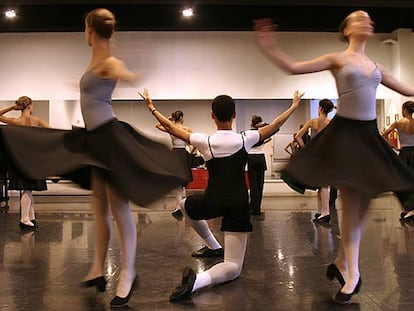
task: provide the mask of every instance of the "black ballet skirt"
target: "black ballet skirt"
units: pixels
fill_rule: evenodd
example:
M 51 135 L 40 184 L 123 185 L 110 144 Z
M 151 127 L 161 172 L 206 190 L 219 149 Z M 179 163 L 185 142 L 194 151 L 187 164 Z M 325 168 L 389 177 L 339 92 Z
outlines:
M 400 202 L 404 211 L 407 212 L 414 210 L 414 193 L 412 192 L 397 192 L 396 195 Z M 402 147 L 398 155 L 401 160 L 413 171 L 414 171 L 414 147 L 412 146 L 408 146 L 406 147 Z
M 39 191 L 43 191 L 47 190 L 47 186 L 46 181 L 45 179 L 38 180 L 34 179 L 29 179 L 25 178 L 20 174 L 16 174 L 15 171 L 11 170 L 8 173 L 7 179 L 9 180 L 8 186 L 8 190 L 24 190 Z
M 2 183 L 7 183 L 7 190 L 28 190 L 43 191 L 47 190 L 46 180 L 43 179 L 41 180 L 28 179 L 20 174 L 16 174 L 14 170 L 7 169 L 7 163 L 4 158 L 3 153 L 0 153 L 0 177 Z
M 371 198 L 375 197 L 381 193 L 389 191 L 398 192 L 414 192 L 414 173 L 398 156 L 378 132 L 376 120 L 368 121 L 354 120 L 335 116 L 328 126 L 315 137 L 302 149 L 292 156 L 287 165 L 282 171 L 281 177 L 291 188 L 303 194 L 306 189 L 313 189 L 331 185 L 336 188 L 347 187 L 352 189 Z
M 8 125 L 0 127 L 0 157 L 4 158 L 8 170 L 29 179 L 45 179 L 52 176 L 58 176 L 72 180 L 84 188 L 91 189 L 91 173 L 93 167 L 123 195 L 140 206 L 144 206 L 160 198 L 167 193 L 188 181 L 185 171 L 185 167 L 177 154 L 161 143 L 155 142 L 142 135 L 127 123 L 114 119 L 95 129 L 87 132 L 85 129 L 63 130 Z
M 402 147 L 399 153 L 399 158 L 405 163 L 414 171 L 414 146 L 408 146 L 406 147 Z
M 187 180 L 189 180 L 185 183 L 181 185 L 184 187 L 185 187 L 193 180 L 192 173 L 191 169 L 192 159 L 191 155 L 189 154 L 185 148 L 173 148 L 173 150 L 179 157 L 181 161 L 183 166 L 185 167 L 185 171 L 184 172 Z

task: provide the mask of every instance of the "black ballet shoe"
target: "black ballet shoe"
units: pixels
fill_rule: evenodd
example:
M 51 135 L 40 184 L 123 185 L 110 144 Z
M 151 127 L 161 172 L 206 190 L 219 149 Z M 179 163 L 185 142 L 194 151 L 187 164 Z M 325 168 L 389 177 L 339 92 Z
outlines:
M 35 228 L 38 228 L 38 225 L 36 219 L 31 219 L 33 220 L 30 220 L 33 224 Z
M 99 292 L 103 292 L 106 290 L 106 286 L 107 282 L 104 276 L 100 276 L 93 279 L 81 282 L 80 286 L 83 288 L 85 288 L 96 287 L 96 291 Z
M 182 212 L 181 210 L 177 208 L 178 209 L 176 209 L 172 212 L 171 213 L 172 216 L 179 221 L 181 221 L 183 218 L 184 217 Z
M 129 292 L 127 296 L 126 297 L 122 297 L 116 296 L 111 300 L 110 305 L 111 308 L 122 308 L 126 306 L 127 306 L 133 291 L 135 290 L 137 281 L 137 276 L 136 276 L 132 284 Z
M 345 281 L 340 271 L 334 263 L 332 263 L 327 267 L 326 276 L 328 279 L 332 281 L 335 277 L 341 285 L 342 286 L 346 285 L 345 284 Z
M 360 290 L 362 284 L 362 280 L 361 277 L 360 277 L 356 286 L 353 293 L 356 294 L 358 294 Z
M 405 216 L 400 220 L 405 223 L 413 222 L 414 220 L 414 214 L 409 216 Z
M 353 295 L 359 293 L 362 283 L 361 277 L 360 277 L 356 286 L 355 287 L 353 292 L 348 294 L 340 292 L 342 291 L 340 290 L 338 291 L 334 298 L 334 302 L 338 303 L 339 304 L 349 304 L 351 299 Z
M 201 258 L 210 257 L 224 257 L 224 250 L 223 248 L 219 248 L 214 250 L 209 248 L 206 246 L 203 247 L 196 251 L 191 254 L 192 257 L 197 257 Z
M 400 219 L 398 220 L 403 221 L 404 217 L 406 216 L 407 212 L 401 212 L 400 215 Z
M 196 275 L 195 271 L 188 267 L 186 267 L 183 271 L 182 276 L 182 280 L 181 285 L 176 287 L 174 291 L 170 296 L 169 300 L 171 301 L 169 302 L 176 302 L 190 297 L 196 280 Z
M 35 226 L 31 226 L 26 224 L 22 222 L 19 222 L 19 225 L 20 229 L 25 230 L 35 230 L 36 228 Z
M 324 216 L 319 216 L 319 217 L 314 219 L 313 222 L 317 224 L 329 224 L 331 219 L 330 215 L 326 215 Z
M 335 303 L 342 304 L 349 304 L 351 299 L 353 295 L 353 293 L 347 294 L 343 293 L 340 291 L 338 291 L 333 299 Z
M 320 213 L 315 213 L 314 218 L 314 219 L 318 219 L 321 215 Z

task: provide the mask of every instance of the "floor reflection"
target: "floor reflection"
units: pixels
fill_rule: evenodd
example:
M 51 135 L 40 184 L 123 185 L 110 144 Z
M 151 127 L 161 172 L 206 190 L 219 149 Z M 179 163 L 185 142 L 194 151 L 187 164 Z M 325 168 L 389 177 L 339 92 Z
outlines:
M 138 245 L 136 262 L 140 285 L 130 302 L 130 310 L 323 310 L 396 310 L 405 311 L 414 309 L 414 290 L 411 284 L 414 277 L 414 227 L 410 225 L 401 225 L 398 220 L 400 210 L 397 202 L 390 195 L 374 200 L 361 249 L 361 270 L 364 281 L 360 294 L 353 298 L 354 303 L 347 306 L 336 306 L 330 298 L 339 290 L 340 284 L 325 280 L 325 268 L 335 257 L 340 240 L 340 232 L 338 225 L 342 217 L 340 208 L 331 210 L 332 222 L 330 226 L 315 225 L 312 221 L 314 211 L 302 207 L 313 206 L 314 197 L 310 197 L 308 206 L 303 198 L 283 199 L 284 210 L 271 209 L 277 202 L 277 198 L 266 199 L 265 218 L 252 218 L 254 231 L 250 234 L 244 268 L 241 277 L 235 281 L 199 293 L 183 304 L 170 304 L 167 298 L 181 278 L 181 269 L 187 265 L 199 271 L 207 269 L 217 261 L 191 258 L 190 253 L 203 244 L 184 221 L 177 221 L 169 215 L 169 207 L 164 210 L 139 209 L 132 212 L 137 225 Z M 20 231 L 18 227 L 18 213 L 0 213 L 0 310 L 109 310 L 109 302 L 114 293 L 119 271 L 119 251 L 117 238 L 111 241 L 107 264 L 108 290 L 99 296 L 92 290 L 79 289 L 78 284 L 88 270 L 93 254 L 93 225 L 91 212 L 73 212 L 57 213 L 39 212 L 38 217 L 39 228 L 34 232 Z M 219 219 L 209 222 L 219 239 L 223 240 Z

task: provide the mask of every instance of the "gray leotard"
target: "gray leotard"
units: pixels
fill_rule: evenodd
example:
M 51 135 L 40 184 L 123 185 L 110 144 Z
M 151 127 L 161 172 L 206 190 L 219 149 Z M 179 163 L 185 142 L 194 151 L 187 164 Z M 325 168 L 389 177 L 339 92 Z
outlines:
M 92 130 L 107 122 L 115 117 L 112 107 L 111 96 L 117 81 L 115 80 L 103 78 L 98 76 L 91 71 L 85 72 L 80 81 L 80 91 L 81 95 L 80 100 L 82 114 L 87 130 Z
M 174 149 L 181 148 L 186 148 L 187 144 L 186 142 L 172 135 L 171 136 L 172 146 Z
M 404 133 L 401 131 L 399 131 L 399 139 L 401 148 L 404 147 L 413 147 L 414 145 L 414 134 L 408 134 Z
M 356 65 L 351 64 L 347 64 L 334 73 L 339 97 L 339 102 L 337 111 L 337 115 L 347 118 L 367 121 L 376 119 L 376 91 L 377 87 L 381 81 L 381 72 L 377 66 L 370 75 L 366 76 Z

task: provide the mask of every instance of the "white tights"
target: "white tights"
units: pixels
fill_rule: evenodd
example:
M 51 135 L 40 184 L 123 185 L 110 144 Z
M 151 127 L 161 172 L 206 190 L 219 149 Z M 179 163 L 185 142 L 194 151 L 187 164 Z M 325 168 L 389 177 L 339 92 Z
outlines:
M 135 268 L 135 263 L 137 236 L 136 225 L 132 217 L 128 200 L 117 191 L 100 175 L 95 172 L 93 174 L 93 192 L 92 203 L 95 219 L 95 244 L 94 259 L 86 279 L 87 280 L 104 275 L 104 265 L 111 234 L 112 225 L 111 212 L 117 226 L 121 251 L 121 265 L 120 276 L 115 294 L 120 297 L 125 297 L 129 292 L 132 283 L 136 275 Z
M 318 213 L 322 214 L 321 215 L 321 216 L 325 216 L 330 214 L 329 207 L 329 200 L 330 188 L 328 187 L 325 187 L 318 189 L 317 193 L 318 203 Z
M 341 232 L 341 245 L 337 256 L 335 260 L 336 265 L 344 277 L 346 282 L 341 291 L 346 294 L 353 292 L 359 280 L 360 275 L 359 266 L 359 259 L 360 243 L 365 226 L 370 203 L 370 199 L 352 189 L 344 187 L 340 189 L 343 209 L 342 208 Z
M 224 262 L 219 263 L 205 271 L 197 274 L 196 280 L 192 292 L 206 287 L 221 284 L 235 279 L 240 276 L 242 269 L 246 249 L 247 241 L 247 232 L 224 232 L 224 246 L 225 244 Z
M 181 187 L 181 186 L 174 190 L 175 194 L 176 204 L 176 208 L 180 208 L 183 198 L 185 198 L 186 194 L 186 192 L 185 187 Z
M 30 221 L 34 219 L 35 219 L 34 206 L 32 191 L 28 190 L 24 190 L 22 194 L 20 203 L 21 205 L 21 212 L 20 221 L 25 224 L 31 226 L 34 224 Z
M 240 276 L 242 269 L 247 243 L 247 232 L 228 232 L 227 230 L 224 234 L 224 261 L 215 265 L 211 268 L 203 272 L 197 274 L 196 280 L 193 288 L 193 292 L 204 287 L 212 286 L 233 280 Z M 210 248 L 215 248 L 208 245 L 211 244 L 211 236 L 215 240 L 214 236 L 205 220 L 194 220 L 189 217 L 185 210 L 184 205 L 185 200 L 182 200 L 181 207 L 182 211 L 187 221 L 201 237 Z

